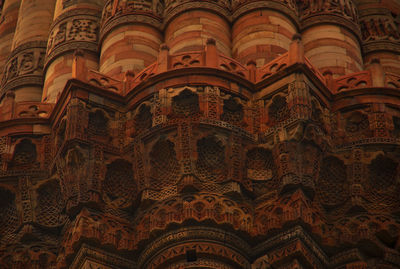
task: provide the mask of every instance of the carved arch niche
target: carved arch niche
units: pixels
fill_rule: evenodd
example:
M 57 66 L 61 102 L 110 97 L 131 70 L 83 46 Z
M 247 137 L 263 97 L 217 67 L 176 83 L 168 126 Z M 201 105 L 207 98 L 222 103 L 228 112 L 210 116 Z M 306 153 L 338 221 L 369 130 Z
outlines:
M 150 178 L 148 187 L 155 190 L 160 190 L 175 186 L 179 179 L 180 173 L 180 164 L 177 157 L 177 146 L 175 141 L 169 137 L 161 137 L 148 146 L 151 149 L 149 153 L 150 170 L 149 172 Z
M 134 176 L 132 164 L 130 162 L 123 159 L 116 159 L 108 164 L 104 180 L 102 185 L 103 191 L 103 198 L 106 203 L 114 207 L 121 208 L 125 208 L 129 207 L 136 198 L 137 192 L 137 185 Z
M 278 93 L 271 98 L 267 104 L 266 108 L 267 118 L 268 118 L 267 125 L 270 126 L 283 122 L 289 119 L 290 117 L 290 110 L 287 98 L 287 95 L 284 93 Z
M 170 109 L 169 118 L 185 118 L 198 116 L 200 113 L 200 97 L 195 88 L 186 87 L 181 89 L 175 89 L 170 96 Z
M 316 184 L 316 192 L 317 198 L 327 211 L 333 210 L 343 204 L 349 199 L 350 195 L 350 188 L 347 176 L 347 168 L 344 162 L 338 158 L 334 156 L 327 156 L 322 159 L 319 174 Z
M 195 164 L 197 176 L 201 182 L 206 183 L 221 183 L 226 181 L 228 177 L 228 168 L 227 145 L 225 140 L 223 137 L 213 134 L 208 134 L 198 139 L 196 144 L 197 148 L 197 159 Z
M 8 168 L 12 170 L 17 169 L 30 169 L 39 168 L 39 164 L 37 160 L 37 149 L 36 144 L 32 142 L 32 140 L 25 138 L 23 139 L 18 140 L 15 146 L 12 159 L 10 163 L 9 164 Z
M 36 221 L 41 225 L 48 227 L 57 227 L 63 224 L 65 220 L 65 215 L 61 214 L 64 208 L 64 200 L 61 191 L 60 185 L 57 179 L 52 179 L 43 183 L 37 188 L 36 193 L 37 198 L 36 209 Z
M 94 108 L 89 112 L 88 123 L 88 133 L 97 137 L 101 137 L 105 138 L 109 136 L 109 131 L 111 120 L 111 118 L 106 111 L 103 110 L 98 108 Z
M 132 122 L 134 131 L 132 132 L 135 134 L 141 133 L 151 128 L 153 124 L 153 115 L 154 113 L 152 105 L 150 102 L 143 102 L 143 103 L 139 105 L 136 109 L 133 114 L 133 118 Z
M 243 102 L 240 98 L 229 95 L 223 100 L 223 104 L 221 118 L 222 121 L 225 121 L 231 124 L 240 126 L 244 125 L 244 119 L 245 115 Z
M 369 186 L 364 189 L 367 190 L 366 195 L 367 200 L 369 201 L 374 208 L 379 210 L 383 208 L 390 209 L 395 209 L 397 210 L 400 203 L 398 196 L 400 190 L 399 177 L 400 173 L 399 172 L 400 167 L 399 162 L 392 157 L 387 154 L 380 154 L 374 158 L 368 166 L 368 177 L 366 181 Z
M 258 197 L 270 192 L 278 189 L 279 185 L 279 179 L 277 174 L 277 170 L 274 159 L 273 154 L 271 150 L 261 147 L 255 147 L 247 151 L 245 169 L 246 169 L 245 173 L 248 179 L 251 180 L 254 194 Z

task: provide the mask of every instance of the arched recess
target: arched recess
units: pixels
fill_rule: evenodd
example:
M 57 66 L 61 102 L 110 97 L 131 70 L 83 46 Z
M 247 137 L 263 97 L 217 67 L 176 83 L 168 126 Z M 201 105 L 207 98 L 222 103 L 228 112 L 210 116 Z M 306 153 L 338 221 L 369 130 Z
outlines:
M 172 98 L 171 109 L 172 115 L 170 116 L 177 117 L 187 117 L 196 116 L 200 111 L 199 102 L 199 98 L 198 94 L 188 89 L 184 89 L 177 95 L 173 97 Z
M 240 125 L 243 123 L 244 113 L 243 106 L 240 102 L 238 98 L 235 98 L 231 96 L 231 97 L 223 101 L 223 112 L 221 116 L 221 120 L 228 122 L 235 125 Z
M 12 169 L 28 169 L 37 168 L 38 165 L 37 160 L 37 156 L 36 145 L 29 139 L 22 139 L 15 147 L 13 157 L 11 163 L 9 164 L 9 168 Z
M 122 159 L 118 159 L 107 165 L 107 169 L 104 181 L 103 182 L 103 196 L 106 203 L 119 208 L 125 208 L 131 205 L 136 197 L 137 191 L 137 185 L 134 179 L 134 175 L 132 165 L 131 163 Z
M 344 203 L 349 199 L 349 183 L 347 179 L 347 174 L 346 167 L 343 161 L 333 156 L 326 156 L 322 161 L 318 180 L 316 184 L 316 190 L 317 196 L 322 205 L 328 210 L 334 209 Z
M 59 183 L 57 179 L 52 179 L 42 184 L 37 190 L 37 198 L 36 219 L 38 223 L 44 226 L 51 227 L 56 227 L 61 225 L 65 221 L 65 217 L 62 213 L 64 206 L 64 202 Z
M 99 109 L 95 109 L 89 113 L 88 130 L 91 133 L 98 136 L 108 136 L 109 134 L 109 130 L 108 132 L 109 126 L 109 122 L 110 120 L 108 116 L 103 110 Z
M 137 109 L 133 119 L 134 128 L 137 133 L 144 131 L 151 128 L 152 127 L 153 115 L 151 109 L 150 103 L 143 103 Z
M 180 174 L 180 165 L 178 161 L 176 156 L 175 147 L 174 143 L 167 139 L 161 138 L 154 144 L 150 153 L 151 176 L 150 179 L 150 188 L 158 190 L 175 185 L 177 181 Z
M 0 238 L 12 232 L 17 228 L 19 223 L 19 219 L 15 199 L 15 194 L 8 189 L 1 186 L 0 187 Z
M 279 183 L 277 173 L 277 168 L 276 168 L 272 152 L 264 148 L 259 147 L 251 149 L 247 152 L 246 159 L 246 174 L 248 179 L 252 181 L 253 189 L 256 196 L 259 196 L 269 192 L 275 190 L 279 187 Z
M 280 95 L 282 94 L 278 94 L 273 97 L 271 101 L 267 107 L 269 123 L 270 125 L 282 122 L 290 118 L 290 112 L 286 96 Z
M 197 152 L 198 156 L 196 164 L 197 175 L 202 182 L 207 183 L 219 183 L 223 182 L 227 179 L 228 173 L 228 167 L 226 161 L 225 145 L 222 141 L 215 136 L 210 135 L 201 139 L 197 141 Z
M 370 186 L 367 188 L 366 197 L 369 202 L 371 202 L 370 206 L 375 209 L 390 208 L 395 208 L 397 211 L 400 200 L 398 196 L 400 190 L 399 181 L 399 163 L 394 160 L 388 156 L 381 154 L 374 158 L 368 166 L 368 177 L 367 181 Z

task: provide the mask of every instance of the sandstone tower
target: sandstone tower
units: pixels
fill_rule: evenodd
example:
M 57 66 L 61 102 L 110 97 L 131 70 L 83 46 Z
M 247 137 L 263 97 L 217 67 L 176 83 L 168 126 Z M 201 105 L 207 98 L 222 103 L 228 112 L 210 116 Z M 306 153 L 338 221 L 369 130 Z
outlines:
M 0 269 L 116 269 L 284 269 L 392 269 L 400 267 L 400 0 L 24 0 L 0 0 L 0 61 L 1 65 L 0 104 Z

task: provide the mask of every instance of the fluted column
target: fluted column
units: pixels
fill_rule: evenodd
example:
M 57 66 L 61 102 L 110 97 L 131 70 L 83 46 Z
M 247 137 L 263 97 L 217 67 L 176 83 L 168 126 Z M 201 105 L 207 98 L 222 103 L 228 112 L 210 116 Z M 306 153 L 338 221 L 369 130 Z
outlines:
M 305 56 L 309 58 L 312 63 L 323 72 L 330 70 L 335 77 L 363 70 L 363 60 L 361 55 L 360 36 L 360 32 L 358 24 L 358 13 L 353 0 L 334 1 L 334 0 L 321 1 L 315 0 L 302 0 L 299 5 L 300 7 L 300 14 L 302 26 L 302 38 L 305 49 Z
M 47 47 L 45 66 L 45 79 L 42 100 L 46 102 L 54 103 L 65 86 L 66 82 L 72 77 L 72 64 L 74 51 L 79 50 L 83 50 L 86 68 L 98 70 L 98 44 L 99 22 L 104 0 L 93 0 L 71 1 L 57 0 L 55 10 L 54 20 L 50 32 Z
M 243 64 L 247 64 L 250 61 L 254 61 L 259 67 L 288 51 L 292 36 L 298 31 L 298 18 L 296 2 L 292 0 L 286 1 L 244 1 L 233 1 L 232 5 L 233 13 L 232 39 L 233 45 L 232 51 L 233 57 Z
M 1 81 L 4 81 L 4 66 L 9 58 L 16 25 L 17 25 L 18 15 L 21 0 L 5 0 L 3 6 L 1 17 L 2 20 L 0 24 L 0 72 L 2 72 L 1 76 L 3 77 Z M 2 88 L 1 96 L 6 92 Z
M 362 35 L 362 44 L 364 52 L 364 60 L 367 69 L 371 64 L 373 58 L 379 58 L 384 71 L 400 74 L 400 15 L 398 12 L 400 9 L 400 3 L 395 1 L 387 1 L 383 2 L 379 1 L 360 1 L 359 7 L 360 13 L 360 23 Z
M 2 87 L 5 92 L 11 90 L 15 91 L 15 101 L 40 101 L 42 96 L 43 76 L 43 66 L 49 29 L 51 24 L 55 5 L 55 0 L 22 0 L 19 12 L 18 21 L 12 45 L 12 52 L 8 59 L 4 72 Z
M 165 11 L 165 43 L 169 46 L 171 54 L 182 52 L 202 50 L 206 44 L 207 39 L 212 38 L 216 40 L 217 50 L 227 56 L 231 56 L 231 38 L 229 20 L 229 1 L 224 0 L 220 1 L 179 1 L 167 0 Z
M 102 17 L 100 47 L 101 45 L 100 66 L 100 72 L 112 76 L 118 76 L 129 70 L 133 71 L 136 73 L 140 71 L 157 60 L 159 47 L 162 42 L 161 23 L 162 19 L 163 5 L 160 1 L 149 1 L 147 2 L 135 0 L 129 0 L 125 1 L 119 0 L 110 0 L 105 4 Z

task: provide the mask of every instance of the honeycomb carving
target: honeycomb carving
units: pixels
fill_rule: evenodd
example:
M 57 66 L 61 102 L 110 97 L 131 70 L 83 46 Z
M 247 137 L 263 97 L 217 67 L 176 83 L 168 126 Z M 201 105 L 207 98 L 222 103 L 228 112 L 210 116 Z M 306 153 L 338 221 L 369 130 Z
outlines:
M 383 155 L 379 155 L 378 157 L 373 160 L 369 166 L 369 176 L 368 181 L 370 185 L 367 192 L 366 197 L 371 203 L 373 208 L 392 207 L 396 208 L 399 202 L 398 195 L 399 191 L 398 180 L 398 163 L 387 157 Z
M 65 218 L 61 213 L 64 205 L 60 187 L 59 183 L 55 180 L 51 180 L 38 188 L 37 193 L 37 201 L 38 205 L 37 212 L 37 222 L 42 225 L 50 227 L 54 227 L 58 226 L 64 222 Z
M 187 89 L 185 89 L 178 95 L 174 97 L 173 96 L 172 105 L 172 112 L 174 116 L 181 117 L 187 117 L 194 116 L 198 114 L 200 110 L 199 107 L 199 98 L 197 94 Z
M 228 122 L 232 124 L 239 125 L 242 123 L 244 114 L 243 109 L 243 105 L 241 104 L 236 100 L 232 97 L 228 98 L 230 99 L 224 100 L 223 111 L 222 115 L 221 116 L 221 120 Z
M 272 152 L 263 148 L 254 148 L 247 153 L 246 165 L 247 173 L 247 178 L 253 181 L 253 187 L 254 191 L 257 196 L 272 190 L 278 187 L 276 171 L 275 165 L 273 157 Z
M 108 125 L 109 121 L 104 112 L 100 110 L 95 110 L 97 111 L 91 112 L 89 114 L 89 122 L 88 126 L 89 132 L 96 135 L 103 136 L 107 136 L 108 132 Z
M 279 95 L 278 95 L 273 98 L 271 103 L 268 109 L 268 113 L 269 117 L 271 123 L 278 123 L 284 121 L 290 117 L 290 111 L 287 102 L 286 97 Z
M 150 187 L 159 190 L 164 188 L 170 186 L 174 185 L 177 181 L 180 173 L 180 166 L 178 161 L 176 157 L 176 153 L 174 148 L 174 144 L 170 141 L 165 139 L 161 139 L 154 145 L 150 154 L 151 172 Z
M 134 126 L 136 131 L 139 132 L 144 131 L 152 127 L 152 118 L 151 107 L 147 105 L 144 104 L 140 106 L 134 118 Z
M 344 202 L 348 199 L 349 193 L 349 188 L 347 179 L 346 168 L 345 164 L 339 159 L 330 155 L 322 160 L 321 168 L 318 181 L 316 185 L 317 187 L 317 193 L 323 205 L 328 209 L 332 208 Z
M 36 145 L 31 142 L 32 141 L 28 139 L 24 139 L 21 141 L 16 145 L 14 153 L 13 158 L 10 164 L 10 168 L 13 169 L 18 167 L 18 169 L 28 169 L 35 168 L 37 165 L 36 161 L 37 157 Z
M 18 224 L 19 220 L 18 219 L 18 215 L 15 202 L 15 195 L 10 191 L 6 189 L 0 187 L 0 236 L 13 232 L 16 228 Z
M 226 179 L 228 170 L 225 160 L 225 148 L 221 141 L 216 138 L 211 136 L 199 140 L 197 143 L 198 160 L 197 158 L 196 166 L 198 173 L 199 178 L 204 182 L 209 182 L 215 183 L 222 182 Z
M 120 159 L 113 162 L 107 166 L 107 170 L 104 182 L 103 183 L 103 189 L 105 196 L 106 201 L 114 206 L 119 207 L 126 207 L 130 205 L 135 198 L 136 194 L 137 188 L 136 184 L 134 180 L 134 176 L 131 163 L 124 160 Z

